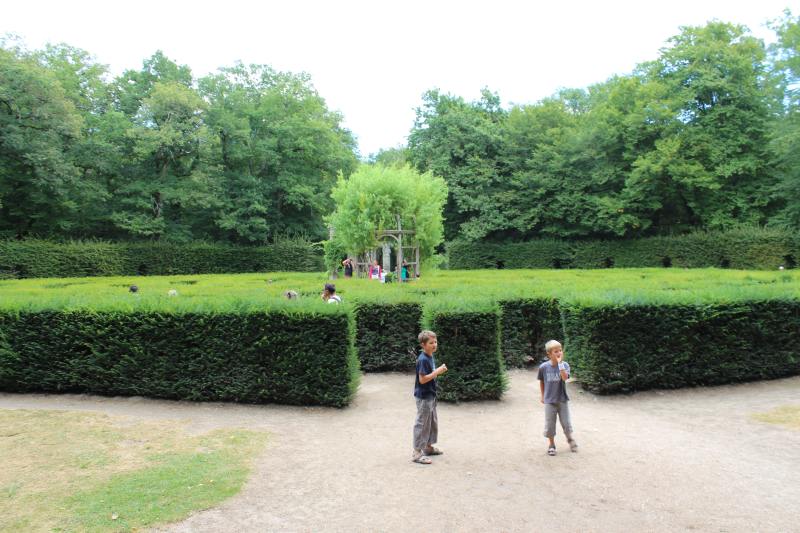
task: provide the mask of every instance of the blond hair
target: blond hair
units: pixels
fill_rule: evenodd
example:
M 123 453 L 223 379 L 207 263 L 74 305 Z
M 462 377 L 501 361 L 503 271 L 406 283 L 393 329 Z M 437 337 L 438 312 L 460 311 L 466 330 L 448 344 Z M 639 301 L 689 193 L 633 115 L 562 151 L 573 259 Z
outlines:
M 420 345 L 424 345 L 428 343 L 432 338 L 438 338 L 435 332 L 428 330 L 423 330 L 418 336 L 418 340 Z
M 556 340 L 550 340 L 546 342 L 545 347 L 546 352 L 549 354 L 551 350 L 557 347 L 561 347 L 562 346 L 560 342 Z

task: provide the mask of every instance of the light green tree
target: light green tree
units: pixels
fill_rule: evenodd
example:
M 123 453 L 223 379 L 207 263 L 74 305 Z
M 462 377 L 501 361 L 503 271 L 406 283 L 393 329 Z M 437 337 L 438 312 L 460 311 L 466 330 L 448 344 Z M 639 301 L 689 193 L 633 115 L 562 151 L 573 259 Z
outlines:
M 326 219 L 334 229 L 334 238 L 326 244 L 326 259 L 329 267 L 335 268 L 342 259 L 339 255 L 342 251 L 359 253 L 377 246 L 376 232 L 385 229 L 396 229 L 396 217 L 401 217 L 403 230 L 413 230 L 419 243 L 422 257 L 430 257 L 444 238 L 442 212 L 447 196 L 447 187 L 444 180 L 429 173 L 420 173 L 408 166 L 387 166 L 376 164 L 362 166 L 348 178 L 340 175 L 332 194 L 337 209 Z

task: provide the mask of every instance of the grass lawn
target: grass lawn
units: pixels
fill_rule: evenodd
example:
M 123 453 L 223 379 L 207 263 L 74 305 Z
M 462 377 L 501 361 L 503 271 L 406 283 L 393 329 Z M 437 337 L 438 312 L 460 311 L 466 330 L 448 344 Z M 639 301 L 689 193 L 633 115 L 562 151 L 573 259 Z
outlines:
M 267 441 L 265 433 L 241 430 L 212 432 L 204 435 L 192 435 L 174 422 L 144 422 L 98 414 L 61 411 L 0 410 L 0 531 L 58 531 L 62 532 L 127 531 L 181 519 L 194 511 L 212 507 L 240 490 L 249 472 L 251 460 Z
M 766 413 L 760 413 L 753 415 L 755 419 L 764 422 L 781 425 L 796 430 L 800 430 L 800 405 L 789 405 L 778 407 Z
M 698 303 L 775 299 L 800 299 L 800 271 L 741 271 L 721 269 L 605 269 L 601 270 L 510 270 L 430 271 L 414 282 L 385 284 L 363 279 L 336 279 L 337 293 L 348 303 L 366 300 L 395 301 L 447 301 L 492 300 L 530 296 L 548 296 L 571 300 L 629 303 L 639 302 Z M 328 280 L 324 273 L 279 273 L 145 277 L 112 277 L 17 280 L 0 280 L 0 309 L 58 309 L 83 308 L 125 310 L 225 311 L 282 306 L 319 306 L 322 287 Z M 281 297 L 286 290 L 298 291 L 299 301 L 287 302 Z M 140 289 L 135 295 L 127 290 L 133 283 Z M 169 289 L 177 290 L 177 297 L 168 297 Z

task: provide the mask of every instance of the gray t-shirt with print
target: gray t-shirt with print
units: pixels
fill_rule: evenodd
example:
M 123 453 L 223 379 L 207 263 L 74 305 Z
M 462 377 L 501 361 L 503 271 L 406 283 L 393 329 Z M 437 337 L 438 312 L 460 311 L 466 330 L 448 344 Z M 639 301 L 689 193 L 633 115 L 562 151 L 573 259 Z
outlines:
M 561 379 L 560 372 L 560 367 L 564 369 L 569 378 L 570 372 L 569 363 L 561 362 L 558 366 L 553 366 L 549 360 L 544 362 L 539 366 L 538 373 L 538 380 L 543 381 L 544 385 L 544 404 L 551 404 L 569 401 L 569 399 L 566 388 L 566 383 Z

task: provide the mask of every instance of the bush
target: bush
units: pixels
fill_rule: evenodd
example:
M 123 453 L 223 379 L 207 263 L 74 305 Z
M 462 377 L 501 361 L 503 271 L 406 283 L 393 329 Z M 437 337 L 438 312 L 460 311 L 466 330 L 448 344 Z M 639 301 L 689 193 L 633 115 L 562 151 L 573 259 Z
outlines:
M 300 240 L 288 240 L 265 246 L 239 246 L 212 243 L 174 244 L 163 242 L 135 243 L 83 242 L 57 243 L 42 240 L 0 241 L 0 278 L 77 277 L 93 276 L 160 275 L 278 271 L 323 271 L 321 251 L 311 243 Z
M 362 370 L 367 371 L 406 371 L 414 369 L 416 357 L 419 352 L 417 338 L 420 328 L 422 309 L 420 303 L 388 303 L 362 302 L 357 304 L 355 309 L 356 321 L 356 347 Z
M 677 267 L 700 268 L 708 267 L 725 268 L 775 270 L 781 265 L 787 268 L 795 268 L 800 257 L 800 241 L 790 229 L 745 227 L 724 232 L 698 232 L 680 236 L 656 237 L 619 241 L 567 241 L 541 240 L 508 244 L 452 242 L 448 246 L 451 269 L 508 268 L 604 268 Z
M 426 310 L 426 322 L 437 335 L 439 342 L 436 357 L 437 364 L 446 364 L 449 370 L 437 379 L 438 391 L 438 398 L 447 401 L 499 399 L 508 384 L 500 351 L 499 315 L 496 308 L 486 306 L 483 310 L 436 309 Z
M 673 388 L 686 386 L 709 385 L 783 377 L 800 373 L 800 301 L 770 301 L 704 305 L 588 305 L 568 304 L 563 307 L 566 350 L 583 387 L 601 393 L 626 392 L 654 388 Z
M 568 268 L 573 254 L 571 244 L 566 241 L 543 239 L 521 243 L 513 243 L 507 244 L 454 241 L 447 245 L 449 269 L 535 268 L 541 269 L 556 268 Z
M 28 312 L 0 311 L 0 390 L 19 392 L 67 392 L 109 395 L 137 395 L 172 399 L 343 406 L 348 403 L 357 385 L 358 364 L 353 344 L 352 318 L 346 313 L 291 312 L 284 310 L 238 313 L 99 312 L 80 310 Z
M 502 335 L 502 350 L 506 367 L 521 367 L 528 363 L 542 360 L 545 356 L 544 345 L 549 339 L 563 339 L 563 330 L 561 324 L 558 302 L 552 298 L 535 298 L 531 299 L 507 300 L 499 301 L 501 316 L 500 320 Z

